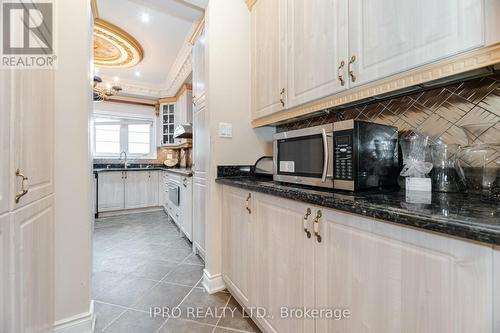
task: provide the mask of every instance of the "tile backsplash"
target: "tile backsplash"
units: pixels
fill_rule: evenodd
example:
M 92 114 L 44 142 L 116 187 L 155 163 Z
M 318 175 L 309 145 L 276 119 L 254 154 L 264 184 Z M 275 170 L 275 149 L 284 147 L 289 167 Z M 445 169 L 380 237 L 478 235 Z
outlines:
M 449 144 L 454 143 L 467 144 L 467 138 L 461 126 L 471 124 L 489 124 L 484 130 L 474 134 L 474 143 L 485 142 L 500 142 L 500 75 L 471 80 L 388 100 L 362 106 L 332 111 L 323 115 L 278 126 L 276 130 L 280 132 L 298 129 L 330 123 L 337 121 L 355 119 L 370 121 L 399 127 L 400 135 L 413 132 L 418 132 L 429 136 L 432 141 L 442 141 Z
M 167 158 L 167 151 L 170 150 L 166 147 L 158 147 L 157 150 L 157 159 L 145 159 L 135 160 L 132 158 L 128 159 L 129 164 L 130 163 L 145 164 L 163 164 L 163 163 Z M 93 162 L 95 164 L 115 164 L 120 160 L 118 159 L 94 159 Z

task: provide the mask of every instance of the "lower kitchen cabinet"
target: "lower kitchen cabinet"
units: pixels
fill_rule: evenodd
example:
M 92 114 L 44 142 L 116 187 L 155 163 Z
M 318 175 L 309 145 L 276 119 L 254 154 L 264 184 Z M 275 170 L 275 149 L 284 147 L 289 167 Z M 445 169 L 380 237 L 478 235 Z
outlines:
M 158 193 L 158 171 L 134 171 L 134 172 L 125 172 L 125 209 L 129 209 L 149 207 L 159 206 Z
M 118 171 L 116 172 L 103 172 L 99 173 L 98 178 L 98 211 L 101 212 L 121 210 L 125 208 L 125 193 L 124 176 L 124 172 Z
M 267 317 L 256 319 L 265 332 L 316 332 L 321 333 L 398 332 L 497 332 L 499 324 L 500 292 L 500 255 L 491 246 L 417 230 L 337 211 L 241 189 L 224 186 L 223 276 L 228 288 L 248 307 L 265 307 Z M 316 318 L 289 317 L 291 308 L 329 310 Z M 248 195 L 251 214 L 245 213 Z
M 206 178 L 197 177 L 196 174 L 193 178 L 193 244 L 194 250 L 200 254 L 204 259 L 205 255 L 205 232 L 206 210 L 207 182 Z
M 10 295 L 11 289 L 10 284 L 11 280 L 10 275 L 10 238 L 11 238 L 9 229 L 10 227 L 10 214 L 5 214 L 0 217 L 0 300 L 2 300 L 0 303 L 0 332 L 8 332 L 12 331 L 10 327 L 11 325 L 11 312 L 12 310 L 10 306 L 11 299 Z
M 182 216 L 181 229 L 186 237 L 192 242 L 193 228 L 193 221 L 192 217 L 193 205 L 193 183 L 191 177 L 182 177 L 182 183 L 180 189 L 180 209 Z

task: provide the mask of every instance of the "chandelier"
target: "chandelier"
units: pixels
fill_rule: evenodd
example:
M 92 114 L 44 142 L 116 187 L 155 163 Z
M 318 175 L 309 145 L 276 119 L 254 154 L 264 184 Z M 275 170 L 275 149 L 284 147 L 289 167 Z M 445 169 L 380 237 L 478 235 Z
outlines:
M 120 86 L 116 85 L 116 81 L 114 86 L 108 83 L 105 88 L 100 87 L 98 86 L 101 82 L 102 84 L 102 79 L 98 76 L 94 76 L 93 91 L 93 99 L 96 103 L 97 102 L 109 99 L 110 97 L 118 94 L 122 89 Z

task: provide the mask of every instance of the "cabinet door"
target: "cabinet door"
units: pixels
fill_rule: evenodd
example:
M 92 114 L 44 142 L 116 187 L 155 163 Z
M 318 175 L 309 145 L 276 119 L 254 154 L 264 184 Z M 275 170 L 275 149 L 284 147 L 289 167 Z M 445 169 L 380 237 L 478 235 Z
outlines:
M 194 110 L 193 121 L 193 172 L 197 177 L 206 178 L 208 174 L 209 152 L 210 148 L 209 130 L 205 98 L 199 100 Z
M 14 332 L 10 327 L 11 323 L 10 317 L 12 307 L 10 294 L 11 290 L 10 283 L 12 280 L 10 276 L 10 270 L 9 266 L 10 260 L 10 233 L 9 229 L 10 225 L 10 214 L 5 214 L 0 217 L 0 301 L 0 332 Z
M 318 319 L 316 332 L 383 332 L 387 333 L 412 332 L 430 333 L 453 332 L 492 332 L 492 251 L 490 247 L 402 227 L 323 209 L 323 216 L 319 224 L 322 243 L 315 242 L 316 308 L 349 309 L 351 315 L 349 319 L 339 320 Z
M 249 293 L 250 275 L 252 271 L 251 262 L 251 250 L 254 244 L 251 244 L 252 222 L 252 192 L 224 186 L 223 191 L 223 211 L 222 258 L 222 271 L 225 281 L 229 286 L 231 290 L 237 294 L 238 298 L 243 302 L 245 306 L 250 306 L 249 299 Z
M 54 211 L 53 194 L 17 210 L 12 215 L 13 244 L 11 254 L 13 261 L 12 297 L 13 301 L 12 309 L 14 322 L 11 332 L 29 333 L 34 332 L 51 332 L 54 324 L 54 274 L 55 270 L 54 263 Z
M 181 204 L 182 226 L 182 230 L 187 238 L 192 242 L 193 218 L 192 220 L 193 210 L 193 185 L 192 180 L 184 176 L 182 180 L 181 191 Z
M 205 235 L 206 213 L 207 184 L 207 180 L 204 178 L 194 176 L 193 179 L 193 242 L 194 246 L 201 254 L 204 258 L 205 252 Z
M 286 36 L 285 32 L 286 26 L 286 0 L 260 0 L 255 3 L 251 13 L 251 40 L 252 62 L 252 110 L 254 119 L 282 110 L 287 107 L 286 100 L 287 93 L 286 88 Z
M 13 101 L 13 136 L 14 140 L 13 144 L 14 162 L 9 174 L 14 181 L 15 187 L 11 190 L 18 194 L 22 189 L 22 178 L 14 176 L 17 169 L 28 178 L 27 182 L 29 190 L 27 194 L 21 198 L 20 202 L 14 205 L 15 210 L 50 194 L 54 191 L 53 177 L 54 171 L 54 71 L 38 69 L 36 70 L 16 71 L 11 88 Z
M 483 15 L 484 0 L 423 0 L 419 1 L 409 0 L 376 0 L 372 1 L 352 0 L 349 4 L 349 34 L 350 56 L 355 55 L 356 59 L 353 65 L 354 73 L 356 77 L 355 85 L 361 84 L 394 74 L 471 49 L 483 45 L 484 23 Z
M 8 211 L 9 207 L 11 194 L 10 187 L 10 183 L 15 170 L 12 169 L 10 165 L 11 158 L 10 153 L 10 139 L 11 115 L 13 111 L 13 106 L 11 85 L 12 79 L 12 71 L 3 69 L 0 76 L 0 215 Z
M 306 333 L 314 332 L 314 323 L 312 319 L 303 319 L 291 316 L 282 315 L 281 308 L 313 308 L 315 291 L 314 280 L 314 238 L 307 238 L 303 225 L 303 220 L 308 208 L 313 208 L 309 205 L 257 193 L 253 197 L 254 219 L 255 227 L 252 241 L 254 262 L 252 266 L 256 268 L 250 272 L 251 279 L 250 296 L 252 306 L 263 307 L 267 310 L 267 318 L 262 321 L 268 332 L 285 332 L 289 333 L 300 332 Z M 312 220 L 312 215 L 308 217 L 308 221 Z
M 98 180 L 98 206 L 99 212 L 111 211 L 116 210 L 120 210 L 125 208 L 124 199 L 125 201 L 124 184 L 124 172 L 103 172 L 99 173 Z
M 347 67 L 348 47 L 347 36 L 347 0 L 290 0 L 288 4 L 288 27 L 287 31 L 288 47 L 288 95 L 288 107 L 300 105 L 335 93 L 348 88 Z M 342 80 L 338 79 L 340 73 Z
M 199 99 L 203 97 L 205 94 L 206 77 L 205 60 L 206 45 L 205 32 L 204 27 L 202 32 L 196 41 L 193 50 L 193 94 L 192 98 L 195 102 Z
M 156 206 L 158 205 L 158 193 L 157 189 L 158 183 L 158 177 L 157 172 L 151 171 L 127 171 L 125 174 L 125 208 L 127 209 L 142 208 Z

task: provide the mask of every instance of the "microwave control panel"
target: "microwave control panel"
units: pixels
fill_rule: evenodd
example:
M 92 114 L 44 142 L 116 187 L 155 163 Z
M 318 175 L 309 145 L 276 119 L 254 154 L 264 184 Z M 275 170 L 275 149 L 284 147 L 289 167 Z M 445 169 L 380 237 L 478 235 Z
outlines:
M 337 133 L 334 137 L 334 159 L 335 163 L 334 170 L 334 178 L 340 180 L 345 180 L 349 181 L 353 180 L 353 137 L 352 132 L 347 131 L 343 133 Z

